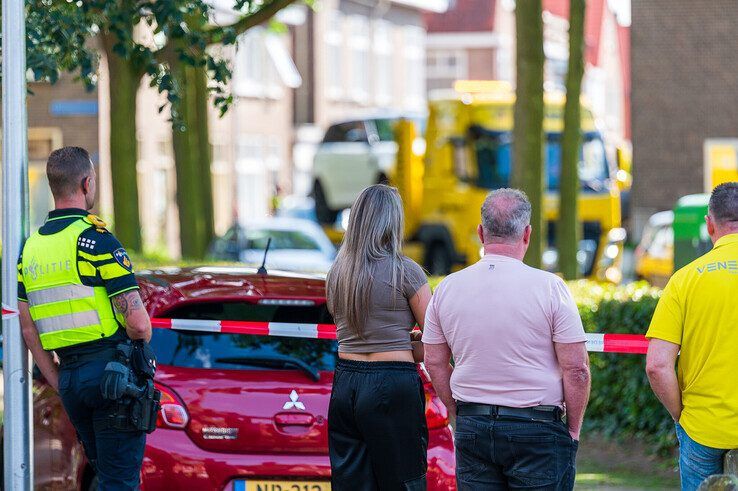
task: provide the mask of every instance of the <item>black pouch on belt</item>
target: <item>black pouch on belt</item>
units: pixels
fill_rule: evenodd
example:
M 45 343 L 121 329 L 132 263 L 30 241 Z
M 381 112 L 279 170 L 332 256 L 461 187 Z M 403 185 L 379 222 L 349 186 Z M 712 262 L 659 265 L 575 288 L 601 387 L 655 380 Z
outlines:
M 148 380 L 153 380 L 156 370 L 156 357 L 154 351 L 151 347 L 150 344 L 144 341 L 135 341 L 133 347 L 133 351 L 131 355 L 131 363 L 132 367 L 139 375 Z

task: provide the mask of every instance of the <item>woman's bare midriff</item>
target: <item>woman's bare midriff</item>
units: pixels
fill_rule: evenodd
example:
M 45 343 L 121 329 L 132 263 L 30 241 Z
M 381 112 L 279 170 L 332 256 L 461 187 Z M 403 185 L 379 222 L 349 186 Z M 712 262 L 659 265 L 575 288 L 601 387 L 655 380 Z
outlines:
M 409 350 L 402 350 L 398 351 L 391 351 L 371 353 L 338 353 L 339 358 L 346 360 L 361 361 L 374 362 L 389 361 L 414 362 L 413 356 L 413 352 Z

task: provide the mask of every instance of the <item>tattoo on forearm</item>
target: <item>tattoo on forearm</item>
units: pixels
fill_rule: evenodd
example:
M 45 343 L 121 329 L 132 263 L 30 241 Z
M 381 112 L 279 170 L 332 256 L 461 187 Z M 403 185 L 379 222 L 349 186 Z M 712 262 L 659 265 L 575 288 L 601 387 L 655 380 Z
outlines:
M 125 317 L 136 310 L 143 310 L 144 307 L 139 294 L 137 291 L 133 291 L 125 293 L 112 297 L 113 305 L 116 311 Z

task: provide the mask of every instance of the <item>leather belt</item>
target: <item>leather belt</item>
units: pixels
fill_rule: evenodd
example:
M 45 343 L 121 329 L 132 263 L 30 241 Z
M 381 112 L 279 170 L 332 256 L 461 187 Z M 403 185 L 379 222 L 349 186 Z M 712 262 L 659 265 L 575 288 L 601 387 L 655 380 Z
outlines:
M 487 416 L 495 419 L 502 418 L 524 419 L 526 420 L 552 422 L 562 421 L 565 415 L 565 411 L 561 408 L 557 406 L 545 405 L 523 408 L 518 408 L 496 405 L 490 405 L 475 403 L 471 403 L 457 402 L 457 416 Z

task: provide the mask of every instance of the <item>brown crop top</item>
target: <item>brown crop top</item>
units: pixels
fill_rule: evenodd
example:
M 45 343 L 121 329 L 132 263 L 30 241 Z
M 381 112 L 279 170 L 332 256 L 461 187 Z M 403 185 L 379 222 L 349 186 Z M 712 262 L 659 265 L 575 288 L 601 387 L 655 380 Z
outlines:
M 348 353 L 372 353 L 389 351 L 412 350 L 411 341 L 409 334 L 416 322 L 408 302 L 427 281 L 427 277 L 421 267 L 409 258 L 403 257 L 404 267 L 404 277 L 402 283 L 398 277 L 398 286 L 393 292 L 391 262 L 390 258 L 382 259 L 375 264 L 369 302 L 369 310 L 362 338 L 356 335 L 348 326 L 345 319 L 340 316 L 335 316 L 339 346 L 339 352 Z

